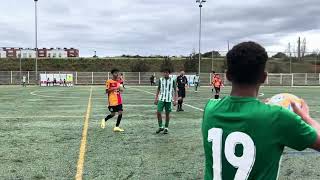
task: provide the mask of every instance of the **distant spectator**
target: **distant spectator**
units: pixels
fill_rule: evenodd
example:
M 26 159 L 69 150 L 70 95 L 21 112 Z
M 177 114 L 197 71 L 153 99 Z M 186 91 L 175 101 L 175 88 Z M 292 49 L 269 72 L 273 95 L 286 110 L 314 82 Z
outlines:
M 22 83 L 23 87 L 26 87 L 26 76 L 24 74 L 22 78 Z
M 151 86 L 154 86 L 155 84 L 155 76 L 153 74 L 150 78 L 150 82 Z

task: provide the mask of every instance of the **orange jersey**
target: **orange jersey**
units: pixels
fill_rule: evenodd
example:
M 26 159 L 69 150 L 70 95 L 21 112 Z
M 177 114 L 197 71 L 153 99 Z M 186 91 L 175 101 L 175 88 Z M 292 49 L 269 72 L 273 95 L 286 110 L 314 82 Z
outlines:
M 213 79 L 212 84 L 214 87 L 220 87 L 224 84 L 223 83 L 220 77 L 215 76 Z
M 114 90 L 110 92 L 108 92 L 108 100 L 109 106 L 117 106 L 122 104 L 122 98 L 119 90 Z M 118 88 L 120 85 L 121 84 L 117 81 L 111 80 L 107 80 L 106 83 L 106 89 L 114 88 Z

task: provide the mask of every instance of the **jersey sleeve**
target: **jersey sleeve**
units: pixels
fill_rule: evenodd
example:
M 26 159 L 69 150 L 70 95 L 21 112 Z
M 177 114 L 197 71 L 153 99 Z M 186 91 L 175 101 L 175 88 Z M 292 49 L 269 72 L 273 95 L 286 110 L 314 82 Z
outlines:
M 313 127 L 303 121 L 301 117 L 285 109 L 281 108 L 278 118 L 275 123 L 274 126 L 276 132 L 274 133 L 278 136 L 280 144 L 291 148 L 296 150 L 301 151 L 312 146 L 316 141 L 317 137 L 317 133 Z
M 161 82 L 159 78 L 158 85 L 158 90 L 160 91 L 161 86 Z
M 108 89 L 110 88 L 110 82 L 111 81 L 107 80 L 105 85 L 107 90 Z
M 177 89 L 177 85 L 176 80 L 173 80 L 173 86 L 175 92 Z

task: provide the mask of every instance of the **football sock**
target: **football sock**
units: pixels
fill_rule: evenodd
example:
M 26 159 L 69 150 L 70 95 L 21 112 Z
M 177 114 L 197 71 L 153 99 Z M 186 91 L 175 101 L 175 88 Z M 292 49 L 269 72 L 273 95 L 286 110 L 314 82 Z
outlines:
M 183 99 L 181 99 L 180 109 L 182 109 L 183 101 Z
M 122 117 L 122 114 L 121 114 L 119 115 L 118 116 L 116 126 L 117 127 L 119 127 Z
M 183 100 L 179 100 L 178 103 L 178 109 L 181 109 L 182 107 Z
M 165 124 L 165 128 L 168 128 L 169 126 L 169 119 L 166 119 Z
M 110 114 L 111 115 L 109 115 L 105 118 L 105 122 L 106 121 L 114 117 L 114 116 Z
M 163 120 L 158 120 L 159 128 L 163 128 L 162 121 Z

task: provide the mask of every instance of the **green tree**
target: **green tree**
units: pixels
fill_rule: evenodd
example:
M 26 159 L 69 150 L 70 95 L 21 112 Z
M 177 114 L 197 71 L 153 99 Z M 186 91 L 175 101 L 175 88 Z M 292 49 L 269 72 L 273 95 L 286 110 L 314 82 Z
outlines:
M 148 72 L 150 70 L 150 66 L 149 65 L 146 61 L 138 60 L 138 61 L 132 64 L 131 69 L 132 72 Z
M 186 59 L 184 63 L 184 70 L 187 72 L 197 72 L 198 70 L 198 61 L 195 56 L 191 56 L 187 58 Z
M 287 55 L 285 53 L 279 52 L 273 56 L 271 57 L 274 58 L 287 58 Z
M 214 58 L 215 57 L 219 57 L 222 55 L 217 51 L 209 51 L 211 52 L 207 52 L 203 54 L 202 53 L 202 57 L 207 58 L 211 58 L 213 53 Z
M 170 58 L 169 57 L 165 57 L 160 67 L 161 71 L 165 70 L 163 69 L 168 69 L 172 72 L 174 72 L 175 68 L 174 70 L 174 66 Z

